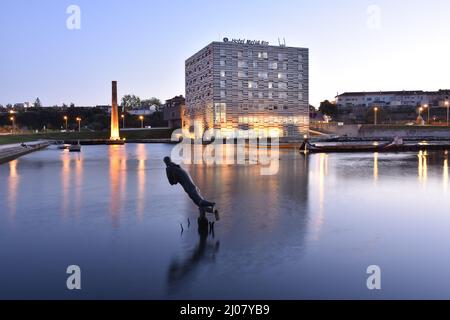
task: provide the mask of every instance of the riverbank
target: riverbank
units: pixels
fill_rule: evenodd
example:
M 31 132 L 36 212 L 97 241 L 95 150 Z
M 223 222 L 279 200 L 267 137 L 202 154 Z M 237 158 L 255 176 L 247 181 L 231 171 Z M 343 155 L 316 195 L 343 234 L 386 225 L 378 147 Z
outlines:
M 70 141 L 87 140 L 95 141 L 96 140 L 101 140 L 105 141 L 109 139 L 110 132 L 105 131 L 99 132 L 85 131 L 80 132 L 54 132 L 30 134 L 4 135 L 0 135 L 0 145 L 35 141 L 40 140 Z M 156 128 L 154 129 L 145 129 L 127 130 L 121 131 L 121 137 L 128 141 L 151 140 L 158 139 L 170 140 L 173 130 L 165 128 Z
M 37 141 L 35 142 L 27 143 L 22 145 L 22 144 L 3 145 L 0 149 L 0 164 L 8 162 L 30 153 L 43 149 L 49 146 L 51 142 L 45 141 Z

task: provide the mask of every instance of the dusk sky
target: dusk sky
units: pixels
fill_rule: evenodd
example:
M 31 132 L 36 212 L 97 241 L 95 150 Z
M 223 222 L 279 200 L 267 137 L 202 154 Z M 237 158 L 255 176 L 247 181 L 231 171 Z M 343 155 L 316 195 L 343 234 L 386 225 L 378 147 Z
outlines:
M 288 46 L 310 48 L 310 103 L 317 106 L 320 101 L 334 98 L 337 92 L 353 91 L 402 90 L 418 89 L 435 90 L 450 87 L 450 2 L 446 0 L 384 0 L 380 1 L 348 0 L 339 1 L 275 0 L 244 1 L 240 0 L 176 0 L 162 1 L 140 0 L 1 0 L 0 8 L 0 104 L 32 101 L 38 96 L 45 106 L 73 102 L 78 105 L 110 104 L 111 79 L 119 82 L 119 96 L 132 92 L 144 99 L 155 96 L 163 100 L 184 93 L 184 60 L 212 41 L 221 41 L 222 37 L 265 40 L 276 46 L 279 37 L 285 38 Z M 67 7 L 73 4 L 81 8 L 81 30 L 71 30 L 66 27 Z

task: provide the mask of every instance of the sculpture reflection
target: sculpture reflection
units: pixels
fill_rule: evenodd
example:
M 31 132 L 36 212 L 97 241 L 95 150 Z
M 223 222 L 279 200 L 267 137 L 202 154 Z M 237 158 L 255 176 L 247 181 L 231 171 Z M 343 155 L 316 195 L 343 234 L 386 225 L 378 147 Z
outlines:
M 168 278 L 169 288 L 174 289 L 174 287 L 180 284 L 184 280 L 194 273 L 197 268 L 206 262 L 210 262 L 214 263 L 217 252 L 218 253 L 220 246 L 220 241 L 215 240 L 214 226 L 214 222 L 209 223 L 205 217 L 201 216 L 197 220 L 198 228 L 199 242 L 189 255 L 181 262 L 175 261 L 170 264 L 168 274 Z M 207 241 L 210 237 L 213 241 Z

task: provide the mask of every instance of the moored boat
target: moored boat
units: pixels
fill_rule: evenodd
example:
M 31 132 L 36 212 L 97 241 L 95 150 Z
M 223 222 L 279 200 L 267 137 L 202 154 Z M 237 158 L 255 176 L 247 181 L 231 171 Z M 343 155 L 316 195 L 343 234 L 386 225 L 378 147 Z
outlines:
M 310 143 L 308 139 L 305 139 L 300 148 L 300 152 L 321 153 L 358 152 L 382 152 L 389 151 L 399 145 L 395 140 L 392 142 L 383 143 L 361 144 L 351 144 L 329 145 L 318 145 Z

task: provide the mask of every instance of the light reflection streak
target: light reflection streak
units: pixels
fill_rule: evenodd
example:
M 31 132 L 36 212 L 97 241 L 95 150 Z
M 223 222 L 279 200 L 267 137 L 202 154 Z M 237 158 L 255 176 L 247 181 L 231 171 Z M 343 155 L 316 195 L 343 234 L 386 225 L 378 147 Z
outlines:
M 7 196 L 8 202 L 9 212 L 12 217 L 16 217 L 17 205 L 17 195 L 18 191 L 19 179 L 20 178 L 17 169 L 17 160 L 16 160 L 9 162 L 9 170 L 10 172 L 8 180 L 8 198 Z

